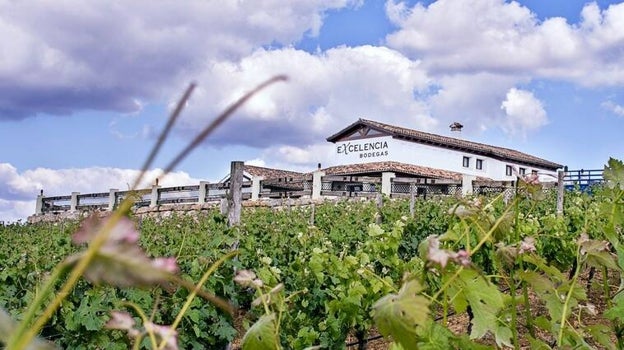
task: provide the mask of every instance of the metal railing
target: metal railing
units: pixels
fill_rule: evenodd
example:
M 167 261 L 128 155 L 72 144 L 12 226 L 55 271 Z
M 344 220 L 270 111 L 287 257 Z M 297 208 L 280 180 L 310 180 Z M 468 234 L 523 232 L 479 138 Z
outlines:
M 577 187 L 582 190 L 586 190 L 587 188 L 600 183 L 604 181 L 603 173 L 604 173 L 603 169 L 595 169 L 589 170 L 581 169 L 579 170 L 566 170 L 564 178 L 564 184 L 566 188 L 571 189 Z

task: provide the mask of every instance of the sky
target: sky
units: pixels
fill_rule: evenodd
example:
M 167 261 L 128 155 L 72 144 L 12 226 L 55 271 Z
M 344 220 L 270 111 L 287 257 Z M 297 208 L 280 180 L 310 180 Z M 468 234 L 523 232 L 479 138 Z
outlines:
M 112 188 L 127 189 L 149 152 L 173 107 L 191 81 L 198 85 L 149 174 L 151 180 L 210 121 L 237 98 L 257 84 L 277 74 L 287 74 L 290 81 L 270 86 L 242 107 L 160 183 L 164 186 L 220 180 L 228 171 L 230 160 L 241 160 L 255 165 L 302 171 L 313 171 L 318 163 L 332 166 L 331 145 L 325 139 L 361 117 L 448 136 L 451 122 L 462 122 L 464 139 L 515 149 L 578 169 L 600 169 L 610 157 L 623 158 L 622 126 L 624 121 L 624 3 L 615 1 L 539 0 L 441 0 L 437 1 L 329 0 L 281 1 L 276 0 L 100 1 L 22 1 L 0 0 L 0 221 L 15 221 L 34 214 L 36 196 L 42 189 L 45 195 L 103 192 Z

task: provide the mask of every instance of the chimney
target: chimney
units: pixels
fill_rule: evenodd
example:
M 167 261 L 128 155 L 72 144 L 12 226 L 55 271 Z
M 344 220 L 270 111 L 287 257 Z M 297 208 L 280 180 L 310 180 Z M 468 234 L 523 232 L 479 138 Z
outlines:
M 454 122 L 449 126 L 452 133 L 453 132 L 461 133 L 463 126 L 462 124 L 458 122 Z

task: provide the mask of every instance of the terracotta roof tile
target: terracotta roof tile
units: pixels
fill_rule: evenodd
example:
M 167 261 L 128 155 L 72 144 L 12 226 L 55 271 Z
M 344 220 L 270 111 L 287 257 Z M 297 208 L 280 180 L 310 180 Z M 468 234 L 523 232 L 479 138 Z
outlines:
M 378 130 L 386 132 L 397 138 L 404 138 L 410 141 L 439 146 L 447 148 L 463 150 L 469 152 L 494 158 L 513 161 L 524 164 L 531 165 L 547 169 L 555 170 L 562 167 L 563 165 L 511 149 L 500 147 L 449 137 L 424 132 L 412 129 L 405 128 L 365 119 L 361 119 L 326 139 L 331 142 L 336 142 L 345 132 L 349 131 L 359 125 L 365 125 Z
M 301 178 L 305 175 L 302 173 L 292 171 L 277 169 L 263 167 L 248 165 L 244 165 L 244 171 L 248 173 L 253 176 L 260 176 L 266 179 L 289 178 Z
M 376 162 L 360 164 L 343 165 L 331 167 L 323 169 L 326 175 L 357 175 L 374 174 L 384 172 L 394 172 L 398 175 L 405 175 L 416 176 L 435 179 L 444 179 L 457 180 L 461 181 L 463 175 L 461 173 L 414 165 L 391 161 L 387 161 L 383 162 Z M 483 177 L 478 177 L 477 180 L 482 181 L 493 180 Z

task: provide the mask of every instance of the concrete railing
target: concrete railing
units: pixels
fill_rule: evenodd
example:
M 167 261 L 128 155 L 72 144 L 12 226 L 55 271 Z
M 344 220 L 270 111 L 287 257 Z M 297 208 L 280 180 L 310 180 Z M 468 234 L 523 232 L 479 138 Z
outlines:
M 42 194 L 37 197 L 36 215 L 51 212 L 69 212 L 98 210 L 103 211 L 112 211 L 126 197 L 130 195 L 135 196 L 135 208 L 146 207 L 152 207 L 171 204 L 186 204 L 191 203 L 200 204 L 225 199 L 230 187 L 229 182 L 219 183 L 211 183 L 202 181 L 197 185 L 162 187 L 155 185 L 148 189 L 142 189 L 134 191 L 121 191 L 117 189 L 111 189 L 107 192 L 83 194 L 75 192 L 68 196 L 57 196 L 47 197 Z M 244 181 L 242 185 L 242 199 L 254 201 L 275 198 L 297 198 L 308 197 L 314 200 L 339 197 L 373 197 L 379 192 L 391 196 L 394 173 L 383 173 L 381 178 L 377 177 L 345 176 L 325 175 L 321 170 L 308 175 L 300 178 L 279 178 L 265 179 L 261 177 L 252 177 L 251 181 Z
M 42 195 L 37 196 L 36 214 L 41 214 L 49 212 L 78 211 L 88 211 L 95 210 L 112 211 L 125 198 L 130 195 L 135 196 L 135 208 L 148 206 L 153 207 L 161 205 L 172 204 L 192 203 L 201 204 L 212 201 L 218 201 L 225 198 L 229 187 L 229 183 L 210 183 L 202 181 L 197 185 L 162 187 L 155 185 L 148 189 L 142 189 L 134 191 L 120 191 L 116 189 L 111 189 L 107 192 L 83 194 L 74 191 L 70 196 L 60 196 L 46 197 Z M 242 199 L 252 199 L 252 181 L 242 183 Z
M 411 177 L 398 177 L 392 172 L 383 172 L 378 176 L 327 175 L 320 170 L 311 174 L 296 178 L 291 177 L 266 179 L 254 176 L 249 180 L 241 182 L 241 200 L 257 201 L 280 198 L 309 198 L 313 200 L 344 197 L 359 197 L 374 198 L 380 193 L 387 196 L 396 198 L 400 197 L 459 196 L 473 193 L 473 185 L 474 177 L 466 175 L 463 180 L 430 179 Z M 133 191 L 121 191 L 112 188 L 107 192 L 83 194 L 75 192 L 68 196 L 46 197 L 42 194 L 37 197 L 36 215 L 50 213 L 94 211 L 113 211 L 124 198 L 130 195 L 135 197 L 135 208 L 177 204 L 201 204 L 220 201 L 226 198 L 230 189 L 230 182 L 212 183 L 202 181 L 197 185 L 162 187 L 155 185 L 150 188 Z M 481 193 L 477 186 L 474 193 Z

